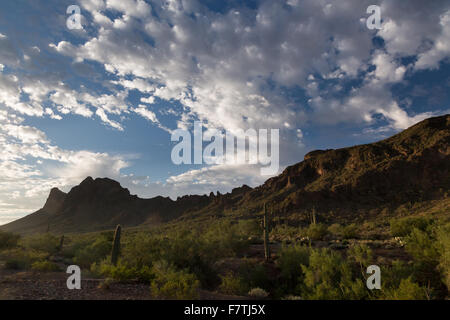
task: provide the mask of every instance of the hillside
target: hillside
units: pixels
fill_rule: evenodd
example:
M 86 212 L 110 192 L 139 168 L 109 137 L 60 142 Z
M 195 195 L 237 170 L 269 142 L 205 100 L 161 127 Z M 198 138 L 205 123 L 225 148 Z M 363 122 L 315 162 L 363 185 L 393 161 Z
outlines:
M 308 220 L 313 209 L 321 220 L 344 219 L 348 221 L 355 221 L 367 215 L 377 215 L 385 208 L 395 208 L 403 204 L 446 199 L 450 188 L 450 115 L 427 119 L 392 137 L 375 143 L 333 150 L 318 150 L 308 153 L 303 161 L 287 168 L 278 176 L 269 179 L 262 185 L 253 189 L 245 185 L 225 195 L 183 196 L 174 201 L 168 198 L 158 197 L 150 199 L 142 199 L 132 195 L 117 182 L 106 178 L 93 179 L 89 177 L 66 194 L 57 189 L 52 189 L 44 207 L 33 214 L 0 227 L 0 229 L 24 234 L 51 231 L 56 233 L 69 232 L 81 232 L 108 229 L 119 223 L 127 227 L 149 224 L 153 225 L 176 219 L 189 219 L 194 217 L 227 215 L 252 216 L 260 213 L 265 202 L 269 203 L 275 215 L 301 223 Z

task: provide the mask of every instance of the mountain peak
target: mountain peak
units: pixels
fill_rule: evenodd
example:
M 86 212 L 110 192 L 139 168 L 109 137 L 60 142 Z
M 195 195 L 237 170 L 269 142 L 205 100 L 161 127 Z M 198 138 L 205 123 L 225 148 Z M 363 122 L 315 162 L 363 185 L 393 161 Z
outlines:
M 96 200 L 106 199 L 111 196 L 117 198 L 123 199 L 129 197 L 130 193 L 128 189 L 122 187 L 119 182 L 108 178 L 96 178 L 95 180 L 89 176 L 80 183 L 79 185 L 72 188 L 68 195 L 68 199 L 74 200 L 75 199 L 82 201 L 88 199 L 98 199 Z
M 95 181 L 94 180 L 91 176 L 89 176 L 85 178 L 80 184 L 80 185 L 85 184 L 89 184 Z
M 43 208 L 43 210 L 49 213 L 55 213 L 59 210 L 63 203 L 67 195 L 67 194 L 55 187 L 51 189 L 51 190 L 45 204 Z

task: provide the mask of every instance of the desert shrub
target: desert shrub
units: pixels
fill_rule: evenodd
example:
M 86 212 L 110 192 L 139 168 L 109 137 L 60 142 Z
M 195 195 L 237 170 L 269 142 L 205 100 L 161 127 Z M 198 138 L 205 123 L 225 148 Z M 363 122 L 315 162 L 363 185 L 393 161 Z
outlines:
M 260 222 L 256 219 L 250 219 L 246 220 L 239 220 L 238 223 L 237 228 L 236 226 L 239 235 L 244 238 L 257 237 L 261 236 L 261 231 Z
M 53 272 L 60 271 L 60 269 L 58 265 L 50 261 L 36 261 L 31 265 L 31 269 L 36 271 L 47 272 Z
M 245 283 L 241 277 L 230 272 L 225 275 L 221 275 L 221 283 L 219 287 L 219 291 L 225 294 L 234 295 L 243 295 L 247 293 L 249 289 L 248 285 Z
M 356 224 L 354 223 L 351 224 L 346 226 L 345 225 L 342 229 L 342 234 L 341 234 L 344 239 L 354 239 L 358 237 L 358 228 Z
M 194 239 L 191 237 L 184 236 L 179 238 L 173 238 L 167 241 L 164 241 L 161 252 L 160 259 L 167 261 L 179 269 L 187 269 L 190 273 L 194 274 L 204 287 L 209 288 L 216 286 L 220 280 L 211 265 L 216 259 L 222 255 L 226 256 L 235 249 L 230 248 L 234 245 L 223 244 L 218 240 L 213 242 L 217 247 L 219 252 L 216 252 L 216 247 L 210 243 L 206 242 L 201 239 Z
M 144 266 L 140 268 L 132 267 L 128 266 L 124 264 L 120 261 L 116 266 L 105 260 L 99 263 L 96 262 L 92 264 L 90 269 L 92 273 L 119 281 L 123 281 L 136 280 L 143 282 L 150 283 L 154 277 L 152 269 L 148 266 Z
M 234 225 L 230 221 L 224 220 L 226 221 L 220 221 L 213 224 L 201 235 L 201 240 L 209 253 L 212 260 L 217 260 L 218 258 L 231 257 L 238 255 L 248 248 L 248 237 L 243 235 L 238 232 L 238 225 Z
M 0 232 L 0 250 L 12 248 L 17 246 L 20 236 L 12 233 L 1 231 Z
M 393 219 L 390 222 L 390 231 L 392 236 L 396 236 L 403 237 L 409 235 L 413 229 L 418 229 L 424 231 L 433 223 L 432 219 L 421 217 L 405 217 L 407 218 Z
M 308 228 L 306 232 L 307 236 L 313 240 L 320 240 L 324 238 L 328 233 L 328 229 L 326 225 L 321 223 L 317 223 L 319 224 L 311 224 Z
M 381 290 L 373 290 L 374 295 L 373 298 L 382 299 L 400 299 L 401 296 L 405 297 L 405 294 L 407 287 L 415 287 L 414 272 L 415 272 L 413 264 L 398 260 L 394 260 L 391 265 L 383 266 L 381 267 L 382 277 L 381 279 L 382 283 Z
M 74 263 L 82 267 L 89 267 L 92 263 L 101 261 L 111 253 L 112 246 L 111 241 L 104 236 L 100 235 L 100 236 L 93 240 L 83 240 L 75 242 L 67 249 L 72 251 L 73 259 Z
M 418 284 L 412 281 L 410 277 L 409 278 L 401 280 L 399 286 L 394 289 L 388 290 L 385 298 L 389 300 L 423 300 L 427 299 L 426 290 Z
M 423 263 L 430 266 L 436 266 L 439 259 L 439 251 L 435 244 L 435 240 L 431 234 L 415 228 L 410 233 L 405 239 L 405 246 L 406 250 L 414 259 L 417 262 Z
M 417 282 L 419 285 L 430 288 L 428 295 L 445 296 L 445 287 L 442 281 L 443 275 L 441 274 L 442 270 L 440 267 L 443 252 L 438 240 L 438 236 L 435 228 L 425 231 L 415 228 L 405 239 L 405 249 L 413 258 L 413 274 L 412 272 L 413 281 Z
M 42 234 L 36 235 L 23 239 L 23 243 L 24 247 L 35 250 L 45 252 L 51 255 L 57 253 L 59 248 L 60 238 L 53 235 L 49 233 Z
M 284 224 L 279 224 L 281 225 L 276 225 L 271 231 L 270 233 L 270 237 L 273 237 L 279 241 L 292 241 L 296 239 L 297 237 L 301 236 L 303 232 L 297 227 L 291 226 Z
M 29 269 L 34 262 L 44 260 L 48 257 L 48 253 L 42 252 L 33 249 L 15 248 L 13 249 L 9 249 L 2 251 L 0 255 L 1 259 L 5 261 L 5 268 L 18 270 Z
M 309 265 L 302 265 L 302 269 L 305 275 L 304 280 L 303 296 L 308 299 L 320 300 L 325 299 L 362 299 L 368 297 L 368 291 L 364 282 L 359 278 L 353 279 L 352 269 L 348 262 L 344 260 L 340 254 L 328 249 L 316 249 L 311 251 L 309 259 Z
M 394 289 L 399 286 L 402 279 L 406 279 L 412 275 L 414 271 L 414 266 L 403 261 L 399 260 L 394 260 L 391 265 L 383 266 L 381 267 L 382 277 L 382 292 L 384 288 L 389 289 Z
M 158 298 L 169 299 L 195 299 L 198 295 L 198 289 L 200 284 L 194 275 L 184 270 L 176 270 L 176 268 L 165 261 L 159 261 L 154 264 L 152 269 L 154 276 L 154 278 L 151 284 L 151 291 L 152 295 Z
M 254 297 L 259 299 L 263 299 L 268 297 L 269 295 L 264 289 L 258 288 L 252 288 L 248 293 L 248 294 L 250 297 Z
M 328 227 L 328 232 L 331 234 L 335 236 L 341 236 L 342 234 L 343 227 L 339 224 L 338 223 L 334 223 Z
M 344 226 L 342 226 L 339 224 L 332 224 L 332 225 L 328 227 L 328 232 L 336 236 L 343 237 L 341 238 L 348 239 L 354 239 L 358 237 L 358 228 L 356 224 L 352 223 L 352 224 Z
M 263 264 L 248 262 L 250 261 L 245 261 L 239 268 L 239 274 L 243 282 L 247 288 L 253 288 L 258 287 L 262 288 L 266 290 L 270 290 L 271 284 L 266 268 Z
M 302 270 L 301 265 L 309 265 L 309 259 L 310 249 L 307 247 L 296 244 L 298 245 L 285 246 L 284 244 L 279 254 L 279 258 L 277 260 L 277 266 L 280 270 L 279 283 L 277 287 L 279 288 L 279 295 L 284 295 L 287 293 L 298 293 L 298 285 L 303 282 L 304 275 Z
M 367 246 L 367 245 L 364 244 L 360 245 L 354 245 L 349 248 L 347 252 L 347 256 L 349 260 L 354 262 L 360 266 L 361 270 L 365 269 L 368 266 L 372 264 L 373 258 L 372 250 Z
M 450 291 L 450 223 L 448 223 L 440 227 L 437 231 L 437 247 L 440 254 L 439 265 L 439 269 L 441 272 L 443 281 L 447 287 L 447 290 Z
M 164 241 L 148 234 L 140 232 L 132 239 L 122 246 L 121 251 L 121 255 L 120 259 L 129 266 L 133 266 L 137 268 L 141 268 L 144 266 L 150 266 L 151 268 L 153 261 L 161 260 L 163 248 L 167 246 L 163 243 Z

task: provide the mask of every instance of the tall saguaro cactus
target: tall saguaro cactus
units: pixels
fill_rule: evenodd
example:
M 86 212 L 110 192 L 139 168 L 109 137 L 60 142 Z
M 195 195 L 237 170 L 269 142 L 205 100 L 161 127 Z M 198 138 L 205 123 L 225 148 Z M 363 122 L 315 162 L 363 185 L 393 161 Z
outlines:
M 314 206 L 310 214 L 310 223 L 314 225 L 316 224 L 316 211 Z
M 113 244 L 112 248 L 111 259 L 111 264 L 116 265 L 120 254 L 120 242 L 121 230 L 121 226 L 119 225 L 117 225 L 114 236 Z
M 265 259 L 267 262 L 270 258 L 269 238 L 269 219 L 267 210 L 266 205 L 266 203 L 264 203 L 264 210 L 263 227 L 264 249 Z

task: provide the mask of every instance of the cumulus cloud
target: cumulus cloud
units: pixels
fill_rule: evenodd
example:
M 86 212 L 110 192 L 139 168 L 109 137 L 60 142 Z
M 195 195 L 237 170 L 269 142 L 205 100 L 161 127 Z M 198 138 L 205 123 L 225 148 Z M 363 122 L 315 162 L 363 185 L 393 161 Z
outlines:
M 134 109 L 133 111 L 138 114 L 139 114 L 143 117 L 152 122 L 158 123 L 158 120 L 154 112 L 153 112 L 149 110 L 143 105 L 139 105 L 138 108 Z

